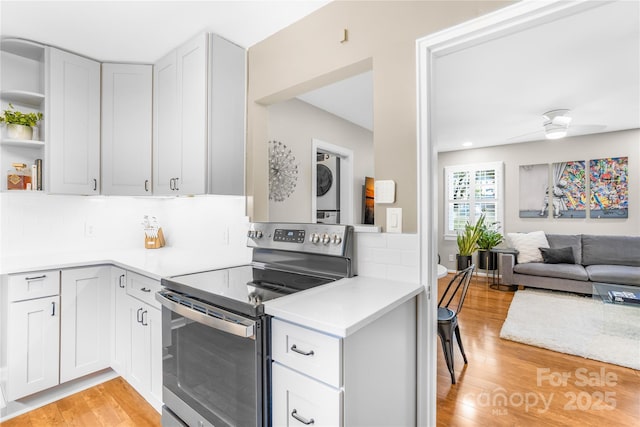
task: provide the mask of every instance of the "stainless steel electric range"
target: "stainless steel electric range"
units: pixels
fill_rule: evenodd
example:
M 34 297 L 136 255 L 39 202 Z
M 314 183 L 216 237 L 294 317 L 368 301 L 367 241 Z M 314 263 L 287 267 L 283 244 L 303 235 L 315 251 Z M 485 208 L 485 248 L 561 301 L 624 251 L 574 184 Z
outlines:
M 270 322 L 264 311 L 264 302 L 354 275 L 353 227 L 342 225 L 286 223 L 251 223 L 246 245 L 253 248 L 252 264 L 223 269 L 208 271 L 162 279 L 163 289 L 155 296 L 162 304 L 163 377 L 163 425 L 200 427 L 209 426 L 270 426 Z

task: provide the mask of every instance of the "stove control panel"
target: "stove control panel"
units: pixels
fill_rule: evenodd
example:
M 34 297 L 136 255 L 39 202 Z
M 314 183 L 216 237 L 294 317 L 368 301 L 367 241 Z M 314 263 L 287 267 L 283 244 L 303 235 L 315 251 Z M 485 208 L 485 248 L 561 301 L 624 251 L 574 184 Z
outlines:
M 300 223 L 252 223 L 249 228 L 247 246 L 255 248 L 273 249 L 341 256 L 349 256 L 352 249 L 353 227 L 347 225 Z

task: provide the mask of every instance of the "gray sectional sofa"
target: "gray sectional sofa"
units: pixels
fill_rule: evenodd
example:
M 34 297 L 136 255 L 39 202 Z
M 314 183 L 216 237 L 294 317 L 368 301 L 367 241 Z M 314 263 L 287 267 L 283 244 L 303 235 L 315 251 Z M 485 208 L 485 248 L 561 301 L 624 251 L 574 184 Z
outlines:
M 546 234 L 547 240 L 551 248 L 561 248 L 572 247 L 575 264 L 534 262 L 524 263 L 517 263 L 517 256 L 510 254 L 501 254 L 501 262 L 502 282 L 506 284 L 565 291 L 586 294 L 592 294 L 592 283 L 622 284 L 640 287 L 640 236 L 577 235 Z

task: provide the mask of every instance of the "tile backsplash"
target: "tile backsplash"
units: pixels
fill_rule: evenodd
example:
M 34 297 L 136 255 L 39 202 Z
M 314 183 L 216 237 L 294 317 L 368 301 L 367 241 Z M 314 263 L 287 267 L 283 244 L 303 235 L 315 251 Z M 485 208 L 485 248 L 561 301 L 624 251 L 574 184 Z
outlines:
M 193 249 L 222 247 L 242 253 L 246 252 L 245 239 L 248 223 L 245 213 L 245 198 L 232 196 L 208 196 L 169 198 L 142 198 L 103 196 L 68 196 L 26 192 L 14 193 L 0 193 L 0 256 L 22 256 L 55 252 L 70 252 L 88 250 L 144 248 L 144 238 L 142 220 L 144 215 L 155 216 L 164 230 L 167 246 Z
M 356 259 L 358 276 L 374 277 L 415 283 L 419 282 L 420 262 L 419 253 L 419 234 L 374 233 L 355 233 L 356 239 Z

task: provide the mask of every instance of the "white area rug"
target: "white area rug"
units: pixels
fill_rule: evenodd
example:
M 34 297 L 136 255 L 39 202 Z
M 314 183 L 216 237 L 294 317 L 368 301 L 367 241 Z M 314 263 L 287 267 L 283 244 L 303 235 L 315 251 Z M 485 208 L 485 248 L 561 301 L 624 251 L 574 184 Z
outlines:
M 554 292 L 523 290 L 516 292 L 501 331 L 500 337 L 506 339 L 579 356 L 640 370 L 640 307 L 606 304 L 598 299 Z

